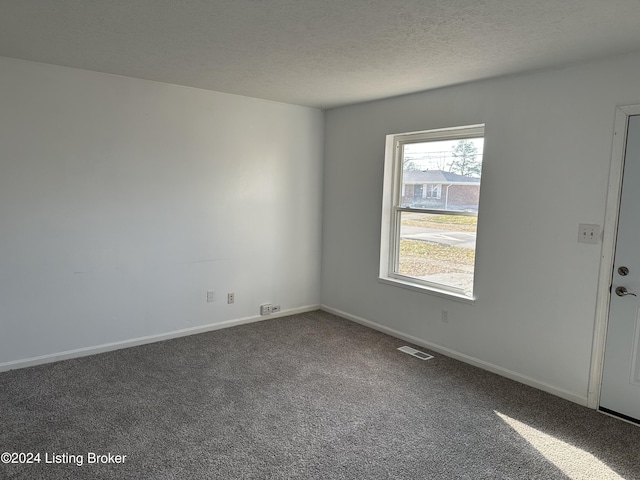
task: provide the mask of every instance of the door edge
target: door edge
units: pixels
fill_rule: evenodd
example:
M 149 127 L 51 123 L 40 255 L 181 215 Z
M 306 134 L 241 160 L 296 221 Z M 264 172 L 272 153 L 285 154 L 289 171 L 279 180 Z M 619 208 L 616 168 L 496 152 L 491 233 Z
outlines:
M 603 371 L 606 336 L 608 322 L 614 257 L 617 234 L 627 133 L 629 117 L 633 115 L 640 115 L 640 104 L 616 106 L 611 152 L 606 203 L 598 284 L 590 369 L 587 398 L 587 407 L 598 410 L 599 405 Z

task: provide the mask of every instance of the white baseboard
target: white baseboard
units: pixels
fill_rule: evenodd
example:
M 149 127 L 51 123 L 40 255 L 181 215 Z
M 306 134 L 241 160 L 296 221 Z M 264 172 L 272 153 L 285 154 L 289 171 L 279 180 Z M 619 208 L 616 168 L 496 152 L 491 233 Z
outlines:
M 258 315 L 247 317 L 178 330 L 165 333 L 147 336 L 116 342 L 81 348 L 45 355 L 0 363 L 0 372 L 43 364 L 102 353 L 161 341 L 242 325 L 286 316 L 309 312 L 319 309 L 319 304 L 280 311 L 279 313 L 262 316 Z
M 433 351 L 491 372 L 549 393 L 584 406 L 588 405 L 587 397 L 578 395 L 560 388 L 555 387 L 546 383 L 505 368 L 484 361 L 439 345 L 428 342 L 417 337 L 412 336 L 371 321 L 325 305 L 321 305 L 320 309 L 327 312 L 344 318 L 382 332 L 389 335 L 429 349 Z

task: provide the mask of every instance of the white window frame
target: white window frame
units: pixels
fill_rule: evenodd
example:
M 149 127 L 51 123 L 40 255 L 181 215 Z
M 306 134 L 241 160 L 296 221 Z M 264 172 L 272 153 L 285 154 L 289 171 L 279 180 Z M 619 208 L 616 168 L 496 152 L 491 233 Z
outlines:
M 442 185 L 440 184 L 436 184 L 432 183 L 430 184 L 426 184 L 425 187 L 426 192 L 425 193 L 425 198 L 440 199 L 441 199 L 441 189 Z
M 399 134 L 387 135 L 384 172 L 383 198 L 379 281 L 385 283 L 417 291 L 439 295 L 470 303 L 475 300 L 474 294 L 468 295 L 461 289 L 452 286 L 436 283 L 397 273 L 399 256 L 400 230 L 400 222 L 401 212 L 408 212 L 446 214 L 443 209 L 422 209 L 400 206 L 402 183 L 402 146 L 411 143 L 419 143 L 428 141 L 451 140 L 471 138 L 484 138 L 484 124 L 473 125 Z M 454 215 L 477 216 L 477 212 L 452 211 L 447 210 L 446 215 Z M 474 264 L 474 293 L 476 267 Z

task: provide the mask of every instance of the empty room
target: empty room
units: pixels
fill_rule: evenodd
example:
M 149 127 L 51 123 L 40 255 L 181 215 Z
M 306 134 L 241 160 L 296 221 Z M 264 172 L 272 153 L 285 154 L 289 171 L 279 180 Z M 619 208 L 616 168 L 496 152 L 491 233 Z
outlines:
M 0 15 L 0 479 L 640 479 L 640 253 L 640 191 L 632 181 L 640 166 L 640 5 L 636 0 L 388 0 L 116 0 L 1 0 Z

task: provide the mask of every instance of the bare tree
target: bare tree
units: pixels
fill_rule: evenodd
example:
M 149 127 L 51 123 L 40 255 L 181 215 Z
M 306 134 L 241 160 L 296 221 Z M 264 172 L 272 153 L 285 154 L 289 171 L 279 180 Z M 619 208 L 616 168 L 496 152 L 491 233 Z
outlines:
M 457 174 L 468 176 L 480 175 L 481 171 L 481 160 L 478 159 L 478 153 L 477 148 L 473 142 L 463 139 L 458 142 L 452 149 L 452 154 L 453 160 L 450 165 L 449 171 Z
M 403 171 L 413 171 L 418 170 L 418 166 L 414 160 L 405 158 L 403 162 Z

